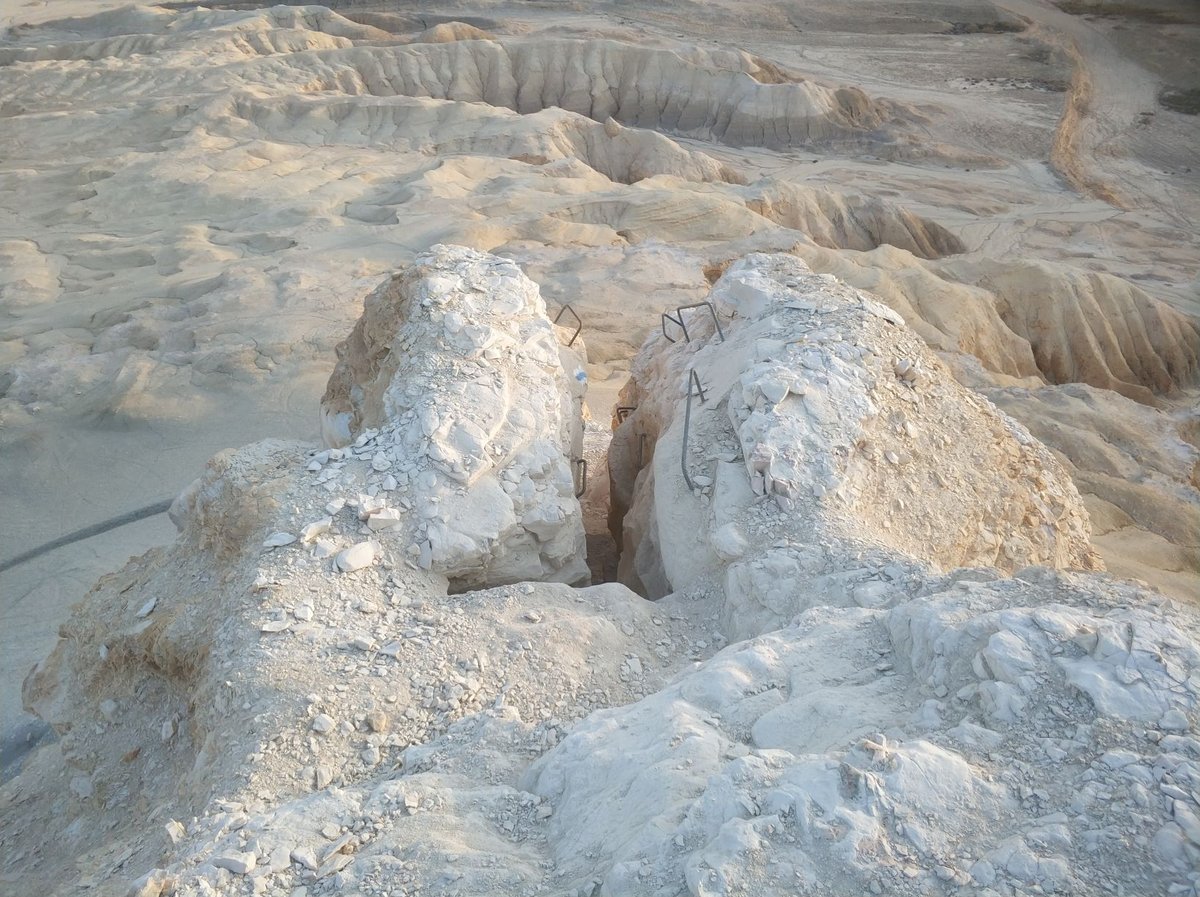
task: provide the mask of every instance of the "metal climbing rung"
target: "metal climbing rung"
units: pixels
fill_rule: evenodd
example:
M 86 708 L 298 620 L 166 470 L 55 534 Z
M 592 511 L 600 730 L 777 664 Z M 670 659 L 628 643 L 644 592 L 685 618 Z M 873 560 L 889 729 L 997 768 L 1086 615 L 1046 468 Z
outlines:
M 577 483 L 575 497 L 579 498 L 583 496 L 587 489 L 587 469 L 588 467 L 586 459 L 577 459 L 571 462 L 573 467 L 579 470 L 579 475 L 576 477 L 573 469 L 573 478 Z
M 638 451 L 637 468 L 639 471 L 644 467 L 645 447 L 645 443 L 647 437 L 645 433 L 640 433 L 638 441 Z
M 681 470 L 686 483 L 690 491 L 695 491 L 695 486 L 689 474 L 687 462 L 692 398 L 698 396 L 702 404 L 706 401 L 706 391 L 702 385 L 694 368 L 689 370 L 688 390 L 686 398 L 684 427 L 681 454 Z
M 552 322 L 557 325 L 563 314 L 568 311 L 575 319 L 577 323 L 577 328 L 567 344 L 568 349 L 572 346 L 581 332 L 583 325 L 581 318 L 575 311 L 570 304 L 563 304 Z
M 661 318 L 661 328 L 663 336 L 669 341 L 673 343 L 677 341 L 668 334 L 666 325 L 668 320 L 678 326 L 682 332 L 685 340 L 690 342 L 690 335 L 685 322 L 684 312 L 693 309 L 705 307 L 710 311 L 717 333 L 723 343 L 725 339 L 715 308 L 711 302 L 705 301 L 678 307 L 674 314 L 663 312 Z
M 615 411 L 619 423 L 623 423 L 628 417 L 632 413 L 637 410 L 637 406 L 616 406 Z

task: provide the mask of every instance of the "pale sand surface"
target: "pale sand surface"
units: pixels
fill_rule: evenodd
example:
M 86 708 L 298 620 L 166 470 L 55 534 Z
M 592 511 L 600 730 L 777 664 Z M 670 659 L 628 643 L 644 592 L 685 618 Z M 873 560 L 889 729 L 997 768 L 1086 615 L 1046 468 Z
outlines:
M 1120 388 L 1131 399 L 1158 403 L 1178 468 L 1119 471 L 1142 490 L 1127 505 L 1169 492 L 1191 515 L 1165 536 L 1151 514 L 1109 514 L 1095 542 L 1114 572 L 1138 576 L 1182 598 L 1200 587 L 1195 480 L 1185 469 L 1196 438 L 1194 376 L 1184 361 L 1196 342 L 1137 321 L 1108 348 L 1076 345 L 1047 318 L 1014 337 L 975 307 L 1024 308 L 1090 304 L 1114 316 L 1143 302 L 1082 274 L 1113 274 L 1186 315 L 1198 314 L 1196 217 L 1200 203 L 1197 118 L 1162 109 L 1159 36 L 1195 50 L 1200 19 L 1188 3 L 1168 6 L 1183 22 L 1169 26 L 1069 15 L 1045 3 L 1008 0 L 1000 4 L 658 4 L 539 7 L 500 4 L 390 5 L 340 8 L 363 25 L 315 15 L 181 12 L 84 2 L 0 4 L 0 54 L 13 53 L 0 75 L 0 457 L 2 561 L 68 532 L 175 495 L 217 450 L 271 436 L 317 439 L 316 405 L 341 340 L 377 281 L 433 242 L 461 242 L 518 260 L 552 305 L 569 300 L 585 318 L 592 380 L 616 380 L 659 313 L 705 293 L 705 267 L 757 248 L 789 249 L 900 307 L 935 348 L 980 356 L 979 386 L 1032 386 L 1052 377 Z M 575 102 L 551 84 L 520 108 L 400 96 L 441 94 L 423 81 L 381 80 L 372 60 L 434 23 L 458 18 L 553 62 L 552 40 L 610 38 L 634 48 L 674 48 L 707 73 L 743 64 L 709 52 L 737 49 L 770 62 L 755 77 L 858 86 L 879 107 L 882 124 L 859 132 L 820 120 L 812 146 L 752 120 L 720 133 L 693 133 L 657 109 L 625 109 L 625 132 L 608 138 L 600 121 L 550 108 Z M 66 609 L 102 573 L 172 534 L 164 516 L 56 551 L 0 575 L 2 732 L 26 719 L 17 700 L 22 676 L 51 646 Z M 706 106 L 720 79 L 668 83 L 681 74 L 656 62 L 638 67 L 639 76 Z M 938 225 L 960 240 L 962 251 L 928 262 L 878 244 L 935 239 Z M 842 192 L 896 203 L 866 229 L 849 226 Z M 1116 368 L 1147 354 L 1164 361 L 1165 380 Z M 1049 346 L 1034 363 L 1009 348 L 1039 334 Z M 1033 260 L 1044 264 L 1037 275 L 994 268 Z M 802 191 L 818 186 L 834 192 L 821 203 Z

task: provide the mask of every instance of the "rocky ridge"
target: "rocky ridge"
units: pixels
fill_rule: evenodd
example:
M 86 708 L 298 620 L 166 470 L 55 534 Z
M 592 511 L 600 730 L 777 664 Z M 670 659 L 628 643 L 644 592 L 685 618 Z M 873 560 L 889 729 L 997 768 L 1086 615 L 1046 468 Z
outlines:
M 814 275 L 802 261 L 789 255 L 750 255 L 731 266 L 708 296 L 709 305 L 686 311 L 689 340 L 673 321 L 647 342 L 619 402 L 631 412 L 617 426 L 612 450 L 613 518 L 625 548 L 622 563 L 625 582 L 657 596 L 686 586 L 708 570 L 723 572 L 732 606 L 726 624 L 733 626 L 776 604 L 775 623 L 782 623 L 799 609 L 788 596 L 808 593 L 796 580 L 835 570 L 840 581 L 857 566 L 850 555 L 867 544 L 911 563 L 940 568 L 986 565 L 1010 572 L 1029 565 L 1090 568 L 1100 565 L 1090 546 L 1087 516 L 1078 493 L 1058 461 L 1020 425 L 956 382 L 897 313 L 828 275 Z M 699 489 L 694 496 L 681 476 L 681 463 Z
M 1083 504 L 1060 465 L 1027 431 L 957 385 L 893 311 L 785 256 L 752 256 L 732 266 L 710 297 L 725 338 L 689 318 L 690 341 L 649 340 L 635 369 L 639 406 L 625 424 L 657 422 L 646 468 L 633 477 L 630 519 L 634 555 L 658 552 L 663 598 L 653 603 L 614 583 L 575 591 L 562 583 L 504 581 L 525 563 L 563 579 L 571 563 L 551 564 L 541 546 L 583 538 L 570 477 L 577 399 L 538 293 L 513 264 L 471 250 L 437 247 L 375 293 L 342 353 L 323 406 L 331 448 L 270 441 L 220 456 L 176 504 L 181 538 L 102 580 L 26 685 L 25 700 L 63 736 L 0 792 L 4 813 L 22 812 L 23 826 L 4 827 L 4 880 L 40 893 L 159 894 L 849 894 L 1196 893 L 1200 840 L 1200 622 L 1193 611 L 1103 574 L 1052 569 L 1094 565 Z M 689 367 L 707 390 L 697 453 L 679 457 Z M 478 452 L 450 455 L 452 423 L 495 413 Z M 553 532 L 526 528 L 520 501 L 565 509 Z M 515 509 L 487 538 L 461 531 L 497 505 Z M 626 458 L 638 445 L 618 430 L 613 456 L 615 494 Z M 482 408 L 462 392 L 480 381 L 507 388 Z M 982 544 L 973 524 L 994 514 L 996 543 Z M 962 453 L 931 437 L 951 426 Z M 761 559 L 764 577 L 736 574 Z M 439 424 L 422 426 L 428 399 Z

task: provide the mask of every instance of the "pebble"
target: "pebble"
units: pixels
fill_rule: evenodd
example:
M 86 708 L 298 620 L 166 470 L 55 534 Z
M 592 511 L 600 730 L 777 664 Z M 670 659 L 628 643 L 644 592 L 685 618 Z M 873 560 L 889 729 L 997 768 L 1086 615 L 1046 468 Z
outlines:
M 374 455 L 372 459 L 372 466 L 374 470 L 380 472 L 387 471 L 391 466 L 391 461 L 385 453 L 379 452 Z
M 893 369 L 896 376 L 900 379 L 906 382 L 914 382 L 918 377 L 917 363 L 909 359 L 900 359 L 894 363 Z
M 290 849 L 284 845 L 277 845 L 271 852 L 267 864 L 269 873 L 276 874 L 287 870 L 290 864 Z
M 157 597 L 152 597 L 142 606 L 136 614 L 136 617 L 143 618 L 149 615 L 154 610 L 157 603 Z
M 310 848 L 303 847 L 299 847 L 292 850 L 290 854 L 291 860 L 296 863 L 311 871 L 315 871 L 319 868 L 319 864 L 315 854 Z
M 291 533 L 283 532 L 276 532 L 271 535 L 262 543 L 263 547 L 270 548 L 282 547 L 293 543 L 297 541 L 297 537 Z
M 369 542 L 361 542 L 339 553 L 336 559 L 336 565 L 341 572 L 354 572 L 370 566 L 375 561 L 375 546 Z
M 383 711 L 377 710 L 370 710 L 366 715 L 365 720 L 368 727 L 371 731 L 377 733 L 387 731 L 389 721 L 387 715 Z
M 264 633 L 277 633 L 287 630 L 291 625 L 291 621 L 285 619 L 283 620 L 275 620 L 264 622 L 260 627 L 260 631 Z
M 147 873 L 133 883 L 127 892 L 127 897 L 159 897 L 163 894 L 171 894 L 176 892 L 176 880 L 164 870 L 156 868 Z
M 401 514 L 397 509 L 391 508 L 384 508 L 371 514 L 367 521 L 367 525 L 372 531 L 376 531 L 388 529 L 398 526 L 401 521 Z
M 311 726 L 313 731 L 319 734 L 325 734 L 331 731 L 334 726 L 334 720 L 326 714 L 321 713 L 314 718 Z
M 328 787 L 332 780 L 333 776 L 332 769 L 326 765 L 318 765 L 315 770 L 314 777 L 315 786 L 317 790 L 323 790 Z
M 254 870 L 257 864 L 256 856 L 251 852 L 226 854 L 213 858 L 212 863 L 216 867 L 224 869 L 238 875 L 245 875 Z
M 311 543 L 318 537 L 328 532 L 332 527 L 333 522 L 331 517 L 324 517 L 307 525 L 302 529 L 300 539 L 305 544 Z

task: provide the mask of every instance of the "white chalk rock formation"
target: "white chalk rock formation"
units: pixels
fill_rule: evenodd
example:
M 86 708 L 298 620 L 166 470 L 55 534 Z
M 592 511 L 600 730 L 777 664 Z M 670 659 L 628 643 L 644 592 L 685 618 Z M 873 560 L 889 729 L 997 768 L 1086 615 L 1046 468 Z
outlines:
M 1004 298 L 994 304 L 1007 327 L 1029 344 L 1041 375 L 1051 383 L 1083 382 L 1099 388 L 1112 390 L 1140 402 L 1154 405 L 1157 395 L 1168 394 L 1195 383 L 1200 376 L 1200 324 L 1132 284 L 1107 274 L 1081 271 L 1046 262 L 1002 262 L 948 263 L 947 268 Z
M 624 548 L 622 567 L 624 581 L 656 598 L 714 575 L 724 579 L 728 633 L 742 635 L 785 622 L 812 600 L 847 591 L 844 586 L 801 589 L 799 583 L 847 568 L 850 543 L 896 562 L 938 570 L 964 565 L 996 567 L 1009 573 L 1028 565 L 1095 568 L 1087 517 L 1076 489 L 1051 452 L 984 399 L 960 386 L 895 312 L 827 275 L 813 275 L 802 261 L 787 255 L 752 255 L 731 266 L 709 295 L 710 305 L 685 312 L 690 341 L 675 322 L 664 323 L 675 344 L 656 334 L 646 343 L 620 404 L 637 408 L 618 429 L 610 459 L 616 507 Z
M 358 95 L 427 97 L 464 102 L 481 102 L 527 114 L 556 106 L 603 123 L 610 117 L 620 124 L 735 145 L 780 147 L 873 139 L 872 132 L 907 118 L 910 112 L 899 104 L 873 99 L 858 88 L 827 85 L 808 80 L 772 76 L 768 82 L 758 62 L 744 53 L 695 49 L 678 50 L 649 48 L 608 40 L 536 39 L 468 40 L 377 48 L 334 49 L 321 54 L 319 65 L 280 58 L 275 76 L 287 82 L 302 76 L 312 91 L 333 91 Z
M 575 591 L 562 583 L 517 583 L 457 594 L 476 578 L 510 574 L 515 555 L 551 579 L 569 568 L 547 563 L 543 546 L 575 524 L 521 516 L 536 549 L 492 509 L 495 490 L 516 502 L 557 501 L 570 486 L 565 454 L 583 381 L 571 385 L 536 291 L 507 261 L 439 246 L 373 296 L 332 380 L 324 411 L 348 444 L 320 449 L 273 441 L 219 454 L 173 508 L 181 536 L 102 580 L 64 626 L 56 650 L 26 679 L 24 701 L 60 732 L 0 793 L 0 863 L 14 893 L 124 897 L 365 894 L 784 895 L 906 894 L 1191 893 L 1200 883 L 1200 616 L 1139 586 L 1092 574 L 1017 565 L 1090 563 L 1084 514 L 1043 447 L 985 403 L 951 382 L 894 313 L 784 257 L 752 257 L 733 267 L 713 296 L 727 341 L 688 316 L 689 342 L 653 341 L 638 370 L 640 425 L 656 424 L 631 493 L 636 556 L 655 553 L 669 596 L 653 604 L 615 583 Z M 485 426 L 464 396 L 484 387 L 503 413 L 482 456 L 432 451 L 458 419 Z M 666 377 L 692 365 L 707 393 L 692 409 L 697 451 L 683 458 L 696 491 L 680 488 L 679 385 Z M 1002 542 L 981 552 L 973 526 L 982 518 Z M 469 571 L 447 561 L 447 541 L 477 560 Z M 960 558 L 991 567 L 933 573 Z M 630 457 L 641 441 L 622 432 L 615 447 Z M 468 528 L 488 525 L 502 535 L 475 540 Z M 538 476 L 524 457 L 554 457 Z
M 66 627 L 58 647 L 25 682 L 25 704 L 58 729 L 64 765 L 33 774 L 48 790 L 65 774 L 79 803 L 61 824 L 48 816 L 33 823 L 54 830 L 66 857 L 82 856 L 113 838 L 130 838 L 133 866 L 157 863 L 161 838 L 147 835 L 133 801 L 154 804 L 168 828 L 177 868 L 150 872 L 136 893 L 209 893 L 209 886 L 298 867 L 324 875 L 342 870 L 353 850 L 330 846 L 317 830 L 357 801 L 398 799 L 351 787 L 379 769 L 418 768 L 423 761 L 405 747 L 426 744 L 467 715 L 492 714 L 507 746 L 526 756 L 556 742 L 567 719 L 640 696 L 661 674 L 649 664 L 662 630 L 650 623 L 651 608 L 617 585 L 576 593 L 561 583 L 587 579 L 583 532 L 567 454 L 580 436 L 579 414 L 586 383 L 577 355 L 559 346 L 536 287 L 508 261 L 462 248 L 437 246 L 371 296 L 332 380 L 323 413 L 339 427 L 354 428 L 349 443 L 323 449 L 272 440 L 217 455 L 170 509 L 180 537 L 103 580 Z M 224 806 L 272 808 L 258 825 L 280 825 L 280 839 L 231 842 Z M 519 795 L 481 787 L 477 797 L 499 813 Z M 457 598 L 446 591 L 525 579 L 541 581 Z M 416 796 L 423 788 L 399 796 L 406 813 L 435 806 Z M 348 788 L 348 803 L 329 802 L 329 788 Z M 112 893 L 124 895 L 130 881 L 114 880 Z M 646 657 L 631 676 L 627 657 Z
M 366 299 L 363 315 L 348 339 L 338 346 L 339 361 L 322 402 L 322 430 L 328 447 L 370 456 L 373 479 L 397 484 L 361 515 L 365 519 L 400 503 L 405 512 L 387 532 L 391 540 L 415 546 L 414 557 L 422 568 L 442 573 L 461 587 L 531 579 L 576 582 L 589 576 L 583 558 L 584 535 L 571 462 L 580 457 L 582 435 L 581 406 L 586 379 L 577 358 L 561 349 L 536 286 L 510 261 L 467 249 L 435 246 Z
M 998 888 L 990 893 L 1102 893 L 1119 880 L 1131 894 L 1191 888 L 1200 851 L 1193 786 L 1200 764 L 1195 718 L 1200 698 L 1200 631 L 1195 613 L 1180 614 L 1160 597 L 1090 576 L 1030 569 L 1018 579 L 983 582 L 975 573 L 930 585 L 931 595 L 887 609 L 814 607 L 788 627 L 731 647 L 639 704 L 593 715 L 531 768 L 522 785 L 557 808 L 547 832 L 567 888 L 602 880 L 601 894 L 777 895 L 948 894 L 959 888 Z

